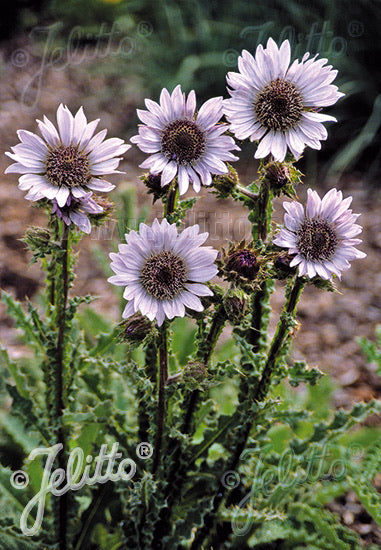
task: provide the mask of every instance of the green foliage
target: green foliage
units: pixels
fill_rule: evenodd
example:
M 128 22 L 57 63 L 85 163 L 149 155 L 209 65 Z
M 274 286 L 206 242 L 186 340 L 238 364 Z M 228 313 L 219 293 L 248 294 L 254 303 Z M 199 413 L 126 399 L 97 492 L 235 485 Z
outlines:
M 359 338 L 358 342 L 362 351 L 365 356 L 368 363 L 375 363 L 377 368 L 377 372 L 381 377 L 381 325 L 376 328 L 376 341 L 372 341 L 366 338 Z
M 56 550 L 97 550 L 226 548 L 356 550 L 360 547 L 359 538 L 326 509 L 325 505 L 352 488 L 366 511 L 380 524 L 380 496 L 373 484 L 380 469 L 380 430 L 367 431 L 361 424 L 369 416 L 381 413 L 381 400 L 357 403 L 350 409 L 331 410 L 332 383 L 317 368 L 289 358 L 292 338 L 298 325 L 295 312 L 307 279 L 287 272 L 283 308 L 275 320 L 270 300 L 275 289 L 274 266 L 276 255 L 269 238 L 272 227 L 272 198 L 279 195 L 294 196 L 301 174 L 290 162 L 272 165 L 261 162 L 258 180 L 245 187 L 238 185 L 238 177 L 222 186 L 218 196 L 243 202 L 251 225 L 252 240 L 262 266 L 237 290 L 234 285 L 210 285 L 213 295 L 202 297 L 202 311 L 187 310 L 186 318 L 166 319 L 160 328 L 140 321 L 138 338 L 128 341 L 126 324 L 116 325 L 92 308 L 93 296 L 72 296 L 75 257 L 72 246 L 79 244 L 81 234 L 57 219 L 49 219 L 49 232 L 35 227 L 24 240 L 46 273 L 46 292 L 39 309 L 28 301 L 23 305 L 5 292 L 2 298 L 28 352 L 17 361 L 0 347 L 0 395 L 3 402 L 0 459 L 1 503 L 10 513 L 0 524 L 0 545 L 13 550 L 25 549 L 26 538 L 17 526 L 26 504 L 39 496 L 46 479 L 48 459 L 38 453 L 57 450 L 51 480 L 62 489 L 61 472 L 79 485 L 60 495 L 48 490 L 41 529 L 27 541 L 28 547 Z M 191 37 L 195 23 L 202 43 L 211 42 L 217 23 L 212 17 L 205 22 L 205 11 L 212 8 L 192 3 L 186 7 L 193 20 L 186 22 L 174 0 L 152 10 L 152 17 L 164 22 L 175 51 L 165 53 L 160 63 L 168 63 L 169 77 L 189 84 L 211 63 L 215 67 L 220 45 L 217 37 L 208 56 L 195 52 Z M 135 190 L 124 188 L 117 197 L 117 231 L 120 238 L 145 219 L 146 211 L 134 208 Z M 176 179 L 159 193 L 166 219 L 180 227 L 196 199 L 179 200 Z M 363 339 L 362 346 L 370 361 L 379 361 L 379 347 Z M 110 272 L 107 255 L 99 246 L 93 252 L 105 274 Z M 321 290 L 334 291 L 332 284 L 316 277 L 310 282 Z M 362 459 L 350 452 L 352 443 L 364 450 Z M 16 488 L 16 475 L 27 475 L 25 486 Z M 151 76 L 153 88 L 162 72 L 153 67 Z M 71 7 L 61 6 L 62 14 L 78 17 Z M 28 525 L 42 517 L 32 508 Z M 229 5 L 233 11 L 242 16 L 239 5 Z M 144 3 L 130 7 L 136 15 Z M 122 18 L 123 5 L 114 8 Z M 174 73 L 170 60 L 179 62 Z M 291 2 L 296 19 L 299 13 Z M 80 6 L 94 5 L 84 0 Z M 149 457 L 141 449 L 153 451 Z M 144 67 L 144 54 L 138 62 Z

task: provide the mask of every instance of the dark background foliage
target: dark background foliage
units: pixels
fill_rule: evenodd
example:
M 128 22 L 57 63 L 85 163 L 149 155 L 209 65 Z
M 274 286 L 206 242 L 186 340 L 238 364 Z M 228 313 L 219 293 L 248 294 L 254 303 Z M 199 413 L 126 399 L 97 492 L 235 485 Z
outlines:
M 225 75 L 228 70 L 236 70 L 238 56 L 243 48 L 254 53 L 256 46 L 271 36 L 279 43 L 287 38 L 291 41 L 293 57 L 300 57 L 306 51 L 328 58 L 330 64 L 340 71 L 335 83 L 347 94 L 339 103 L 327 111 L 338 118 L 339 124 L 331 125 L 330 138 L 323 146 L 322 152 L 307 151 L 303 162 L 326 174 L 340 174 L 356 170 L 367 176 L 368 182 L 374 184 L 380 171 L 381 153 L 381 76 L 380 67 L 381 47 L 379 23 L 381 16 L 381 2 L 376 0 L 270 0 L 265 2 L 258 0 L 211 0 L 204 2 L 197 0 L 72 0 L 63 2 L 59 0 L 18 0 L 8 3 L 8 10 L 0 22 L 0 39 L 4 41 L 25 34 L 38 36 L 38 30 L 59 23 L 54 37 L 67 45 L 68 39 L 77 52 L 86 47 L 105 48 L 112 45 L 120 48 L 120 54 L 108 59 L 106 68 L 111 77 L 137 75 L 145 95 L 156 99 L 162 87 L 172 88 L 180 82 L 185 91 L 195 89 L 200 101 L 215 95 L 226 95 Z M 111 86 L 108 100 L 113 101 L 113 91 Z M 319 157 L 319 170 L 315 167 Z M 136 119 L 131 121 L 131 127 L 136 123 Z

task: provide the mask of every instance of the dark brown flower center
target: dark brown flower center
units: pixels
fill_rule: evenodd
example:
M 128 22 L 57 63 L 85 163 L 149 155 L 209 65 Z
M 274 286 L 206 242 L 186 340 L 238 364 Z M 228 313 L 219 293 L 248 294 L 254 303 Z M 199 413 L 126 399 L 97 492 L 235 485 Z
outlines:
M 329 260 L 335 253 L 339 241 L 338 238 L 337 233 L 332 223 L 325 219 L 317 217 L 313 218 L 307 218 L 302 224 L 296 234 L 297 238 L 296 243 L 301 256 L 309 261 L 320 261 Z
M 181 120 L 177 120 L 167 125 L 163 130 L 161 144 L 163 154 L 168 158 L 182 164 L 187 164 L 192 163 L 198 160 L 204 151 L 206 142 L 204 133 L 197 125 L 194 121 L 186 119 Z
M 184 285 L 187 280 L 187 270 L 184 260 L 179 256 L 170 251 L 164 251 L 151 255 L 147 260 L 144 265 L 141 272 L 141 284 L 147 292 L 157 300 L 173 299 L 184 289 Z
M 256 116 L 263 126 L 271 130 L 278 131 L 285 131 L 293 127 L 299 122 L 303 108 L 302 96 L 295 85 L 289 81 L 278 78 L 266 85 L 264 89 L 259 93 L 254 107 Z
M 70 188 L 86 185 L 92 177 L 90 171 L 88 157 L 79 152 L 77 147 L 71 145 L 67 146 L 62 145 L 50 150 L 46 162 L 46 175 L 50 183 L 60 187 L 64 185 Z

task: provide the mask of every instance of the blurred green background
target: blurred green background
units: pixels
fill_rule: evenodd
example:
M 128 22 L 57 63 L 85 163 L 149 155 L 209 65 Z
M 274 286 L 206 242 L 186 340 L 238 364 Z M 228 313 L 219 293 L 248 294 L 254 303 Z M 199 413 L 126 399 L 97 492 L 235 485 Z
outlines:
M 92 51 L 99 70 L 107 72 L 110 80 L 132 76 L 137 79 L 142 95 L 157 99 L 162 86 L 171 89 L 179 82 L 186 91 L 195 89 L 200 102 L 216 95 L 227 97 L 225 77 L 228 70 L 236 70 L 238 54 L 245 48 L 254 53 L 256 46 L 271 36 L 279 43 L 288 37 L 293 47 L 293 57 L 300 57 L 306 51 L 328 58 L 330 64 L 340 71 L 335 82 L 346 95 L 339 103 L 326 111 L 338 118 L 339 123 L 330 126 L 330 139 L 324 143 L 321 152 L 307 151 L 303 163 L 314 166 L 317 173 L 322 170 L 324 175 L 360 172 L 374 185 L 380 172 L 381 154 L 381 72 L 380 68 L 381 46 L 381 0 L 268 0 L 211 0 L 202 2 L 198 0 L 31 0 L 15 0 L 9 3 L 0 23 L 0 40 L 4 43 L 23 37 L 41 42 L 53 53 L 58 44 L 65 48 L 66 54 Z M 110 85 L 109 89 L 91 92 L 104 94 L 106 101 L 116 101 L 118 93 L 117 87 Z M 135 115 L 129 119 L 126 135 L 130 135 L 137 120 Z M 244 154 L 249 152 L 245 145 Z

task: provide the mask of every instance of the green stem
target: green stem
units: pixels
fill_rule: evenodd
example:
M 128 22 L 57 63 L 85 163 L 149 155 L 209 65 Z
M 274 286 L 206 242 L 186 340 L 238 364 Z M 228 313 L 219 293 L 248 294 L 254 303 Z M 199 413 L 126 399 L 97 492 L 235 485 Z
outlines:
M 198 350 L 197 349 L 196 359 L 202 362 L 206 365 L 209 363 L 211 355 L 215 347 L 219 337 L 222 331 L 227 318 L 223 305 L 220 302 L 216 307 L 211 323 L 208 334 L 204 341 L 200 342 Z
M 156 411 L 156 405 L 151 397 L 147 398 L 146 391 L 143 384 L 143 387 L 138 387 L 138 391 L 137 395 L 139 400 L 138 411 L 138 422 L 139 426 L 138 435 L 140 443 L 149 441 L 149 438 L 151 419 L 154 415 L 154 408 Z M 156 337 L 146 345 L 145 352 L 145 376 L 149 379 L 153 386 L 153 392 L 156 393 L 157 379 L 157 358 L 158 354 L 157 343 L 157 339 Z
M 61 286 L 56 290 L 62 292 L 62 296 L 56 296 L 58 335 L 57 333 L 55 382 L 56 384 L 56 418 L 58 423 L 57 432 L 57 443 L 62 444 L 62 449 L 58 456 L 59 468 L 66 469 L 66 450 L 65 431 L 63 421 L 63 415 L 65 407 L 64 398 L 64 356 L 65 340 L 66 318 L 66 310 L 68 297 L 69 281 L 68 272 L 69 250 L 69 227 L 63 222 L 62 238 L 61 245 L 62 250 L 61 255 Z M 67 493 L 58 497 L 58 534 L 59 550 L 67 550 L 67 514 L 68 510 L 67 503 Z
M 251 323 L 247 335 L 247 340 L 252 346 L 254 353 L 258 353 L 267 347 L 267 328 L 269 320 L 269 301 L 270 295 L 273 289 L 273 285 L 272 281 L 267 280 L 262 283 L 261 288 L 254 293 L 251 300 Z
M 50 258 L 50 262 L 47 263 L 47 284 L 49 299 L 49 304 L 54 307 L 55 301 L 55 274 L 54 272 L 56 268 L 56 255 L 54 255 Z M 59 236 L 59 229 L 58 220 L 55 215 L 51 215 L 49 224 L 51 228 L 51 234 L 53 242 L 58 242 Z
M 246 188 L 241 186 L 242 185 L 237 185 L 236 187 L 239 192 L 249 198 L 253 201 L 257 201 L 259 196 L 259 195 L 250 191 Z
M 167 217 L 174 212 L 177 206 L 178 197 L 179 193 L 179 189 L 177 183 L 172 182 L 170 185 L 170 189 L 169 189 L 164 207 L 164 216 Z
M 266 396 L 270 385 L 271 375 L 275 367 L 283 346 L 289 336 L 290 330 L 293 325 L 297 304 L 305 284 L 302 278 L 296 277 L 292 286 L 287 295 L 286 302 L 275 334 L 273 338 L 266 363 L 262 373 L 262 376 L 256 390 L 256 400 L 261 402 Z M 226 486 L 220 482 L 215 497 L 212 510 L 205 516 L 203 525 L 198 532 L 192 545 L 192 550 L 197 550 L 204 547 L 210 547 L 207 545 L 203 546 L 205 538 L 210 537 L 210 533 L 214 533 L 213 529 L 216 519 L 218 511 L 225 497 L 227 490 Z M 256 417 L 248 416 L 243 408 L 242 413 L 243 428 L 240 435 L 240 440 L 237 442 L 233 456 L 226 470 L 230 470 L 234 471 L 237 467 L 241 455 L 246 446 L 249 437 Z M 230 534 L 229 529 L 221 529 L 214 537 L 211 547 L 215 548 L 224 547 L 221 546 Z
M 305 285 L 304 279 L 296 277 L 293 285 L 289 293 L 274 336 L 272 342 L 264 369 L 256 391 L 256 401 L 262 401 L 266 395 L 270 385 L 271 376 L 277 362 L 280 353 L 289 335 L 290 331 L 293 325 L 298 301 Z
M 209 364 L 210 358 L 222 331 L 226 321 L 226 314 L 223 306 L 220 302 L 216 307 L 207 337 L 203 341 L 199 341 L 199 347 L 196 354 L 196 359 L 203 363 L 206 367 Z M 200 396 L 200 392 L 196 389 L 191 393 L 182 431 L 182 432 L 186 434 L 190 433 L 192 417 Z
M 190 466 L 189 462 L 185 465 L 182 460 L 184 452 L 180 443 L 179 443 L 172 456 L 172 462 L 167 479 L 170 481 L 166 495 L 167 505 L 163 510 L 154 532 L 154 544 L 159 544 L 163 537 L 166 536 L 171 526 L 171 513 L 172 507 L 181 494 L 182 485 L 186 479 L 186 471 Z M 196 359 L 207 365 L 226 321 L 226 315 L 222 304 L 218 304 L 214 313 L 206 339 L 203 341 L 196 354 Z M 196 389 L 186 396 L 184 403 L 184 407 L 186 411 L 182 425 L 181 432 L 185 435 L 191 434 L 192 428 L 192 418 L 202 392 Z M 201 325 L 199 329 L 202 335 L 203 326 Z
M 269 223 L 269 215 L 270 195 L 270 191 L 267 183 L 263 181 L 260 191 L 258 205 L 258 238 L 265 242 L 267 238 L 268 227 Z
M 155 443 L 155 449 L 154 453 L 152 473 L 155 474 L 159 465 L 164 425 L 165 413 L 165 388 L 168 377 L 168 355 L 167 332 L 167 323 L 164 322 L 160 332 L 159 361 L 159 387 L 158 394 L 157 417 L 157 427 Z

